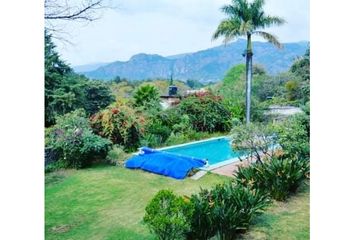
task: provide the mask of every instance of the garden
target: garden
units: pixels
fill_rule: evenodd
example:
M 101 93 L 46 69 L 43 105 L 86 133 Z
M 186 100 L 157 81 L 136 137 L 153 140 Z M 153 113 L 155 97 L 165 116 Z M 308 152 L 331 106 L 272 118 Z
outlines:
M 203 86 L 209 90 L 183 98 L 177 106 L 163 110 L 159 104 L 159 94 L 167 89 L 168 84 L 161 85 L 162 80 L 149 81 L 138 84 L 127 81 L 113 81 L 105 83 L 89 80 L 70 71 L 60 71 L 54 67 L 48 67 L 48 75 L 56 80 L 48 95 L 48 119 L 46 131 L 46 151 L 49 157 L 46 167 L 46 238 L 51 239 L 234 239 L 258 239 L 282 237 L 297 239 L 308 238 L 309 234 L 309 139 L 309 105 L 307 87 L 308 78 L 295 74 L 299 67 L 307 69 L 308 55 L 296 60 L 288 73 L 283 73 L 284 79 L 279 85 L 279 78 L 269 77 L 259 65 L 254 68 L 254 78 L 252 124 L 244 124 L 245 107 L 242 103 L 245 93 L 241 90 L 244 86 L 245 66 L 240 64 L 231 69 L 223 81 L 215 85 Z M 197 181 L 190 179 L 179 181 L 145 172 L 128 170 L 123 167 L 124 162 L 139 146 L 163 147 L 223 135 L 233 136 L 233 149 L 247 152 L 250 158 L 257 158 L 256 164 L 242 168 L 231 178 L 209 173 Z M 262 112 L 275 101 L 302 107 L 302 113 L 280 121 L 274 121 Z M 275 143 L 281 145 L 281 152 L 270 154 L 269 145 Z M 301 87 L 288 90 L 289 79 L 296 79 Z M 261 87 L 265 84 L 275 84 L 273 89 Z M 47 61 L 61 61 L 53 56 Z M 51 54 L 57 55 L 52 45 Z M 187 90 L 189 85 L 180 82 Z M 49 66 L 61 66 L 50 62 Z M 78 92 L 71 97 L 72 91 Z M 271 95 L 271 99 L 264 97 Z
M 235 6 L 225 6 L 222 10 L 229 18 L 222 21 L 212 38 L 225 37 L 225 42 L 240 36 L 247 36 L 246 64 L 234 65 L 219 82 L 205 84 L 192 79 L 187 81 L 173 80 L 173 84 L 178 87 L 180 102 L 166 109 L 160 105 L 160 96 L 166 94 L 173 79 L 150 79 L 139 81 L 117 77 L 108 81 L 90 79 L 77 73 L 62 60 L 49 33 L 45 33 L 45 232 L 47 239 L 159 239 L 163 240 L 186 239 L 309 239 L 310 117 L 310 92 L 309 87 L 310 47 L 303 56 L 298 57 L 287 71 L 274 75 L 269 75 L 262 65 L 252 65 L 251 33 L 259 35 L 276 46 L 281 47 L 275 36 L 259 30 L 267 26 L 284 24 L 283 18 L 263 16 L 263 1 L 256 1 L 251 4 L 241 0 L 233 2 Z M 181 181 L 139 170 L 129 170 L 124 167 L 124 162 L 142 146 L 157 148 L 225 135 L 230 136 L 233 151 L 243 151 L 247 164 L 238 168 L 233 177 L 228 177 L 209 172 L 197 181 L 190 178 Z M 281 119 L 265 114 L 270 107 L 276 105 L 298 107 L 301 112 Z M 182 93 L 189 89 L 200 90 L 187 95 Z M 247 19 L 254 24 L 240 24 Z M 250 83 L 252 77 L 252 90 Z

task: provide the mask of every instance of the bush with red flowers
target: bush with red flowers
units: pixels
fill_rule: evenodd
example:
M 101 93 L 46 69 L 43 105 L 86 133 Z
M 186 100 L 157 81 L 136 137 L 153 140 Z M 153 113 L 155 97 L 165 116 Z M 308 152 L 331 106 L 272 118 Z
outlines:
M 140 140 L 144 131 L 145 119 L 132 108 L 125 104 L 118 102 L 97 113 L 90 118 L 91 125 L 94 130 L 94 132 L 98 134 L 103 137 L 110 139 L 114 144 L 118 144 L 124 146 L 128 150 L 135 150 L 140 144 Z
M 186 114 L 189 118 L 192 124 L 194 130 L 198 131 L 209 132 L 225 132 L 230 130 L 232 125 L 231 122 L 231 112 L 223 106 L 221 97 L 214 95 L 210 93 L 186 97 L 188 98 L 182 100 L 178 107 L 180 111 L 181 115 Z

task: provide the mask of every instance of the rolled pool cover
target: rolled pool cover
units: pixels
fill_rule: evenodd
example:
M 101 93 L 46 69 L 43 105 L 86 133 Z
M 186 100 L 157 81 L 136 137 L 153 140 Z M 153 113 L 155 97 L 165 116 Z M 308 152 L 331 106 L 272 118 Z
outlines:
M 207 160 L 192 157 L 175 154 L 157 150 L 146 147 L 141 147 L 139 154 L 132 157 L 125 162 L 125 167 L 132 169 L 141 169 L 146 171 L 171 177 L 177 179 L 184 179 L 191 170 L 197 168 L 203 167 L 207 164 Z

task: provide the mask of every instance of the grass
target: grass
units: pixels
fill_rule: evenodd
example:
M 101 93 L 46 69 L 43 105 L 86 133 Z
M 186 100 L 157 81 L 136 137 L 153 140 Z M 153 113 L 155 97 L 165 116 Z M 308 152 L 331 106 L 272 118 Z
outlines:
M 130 170 L 119 167 L 100 166 L 94 168 L 79 170 L 64 171 L 48 174 L 46 178 L 45 207 L 45 229 L 46 239 L 88 239 L 154 239 L 142 222 L 145 207 L 148 201 L 161 189 L 170 189 L 181 195 L 189 195 L 198 191 L 200 187 L 207 188 L 227 180 L 227 178 L 213 174 L 208 174 L 198 181 L 188 179 L 181 181 L 137 170 Z
M 149 232 L 142 222 L 145 206 L 155 193 L 162 189 L 170 189 L 181 195 L 189 195 L 199 191 L 200 187 L 207 188 L 228 180 L 229 178 L 209 173 L 197 181 L 189 179 L 181 181 L 137 170 L 137 171 L 130 170 L 119 167 L 103 166 L 81 170 L 69 170 L 51 173 L 46 175 L 45 209 L 45 231 L 46 239 L 96 239 L 118 239 L 122 240 L 135 239 L 155 239 Z M 242 236 L 243 239 L 309 239 L 309 188 L 304 188 L 301 192 L 285 203 L 274 203 L 267 213 L 257 218 L 249 232 Z
M 310 201 L 309 186 L 305 185 L 295 196 L 293 196 L 286 202 L 274 202 L 272 206 L 267 211 L 265 214 L 258 217 L 248 232 L 242 236 L 242 239 L 256 240 L 267 239 L 281 240 L 285 239 L 290 240 L 299 240 L 310 239 Z

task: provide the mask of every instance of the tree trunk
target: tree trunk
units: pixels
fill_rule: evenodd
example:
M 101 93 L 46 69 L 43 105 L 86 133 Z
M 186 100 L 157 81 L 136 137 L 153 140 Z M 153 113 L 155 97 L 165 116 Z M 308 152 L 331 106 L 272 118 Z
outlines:
M 247 41 L 246 60 L 246 124 L 249 124 L 251 119 L 250 120 L 251 102 L 251 93 L 252 73 L 252 54 L 253 56 L 252 49 L 251 38 L 251 34 L 247 34 Z

